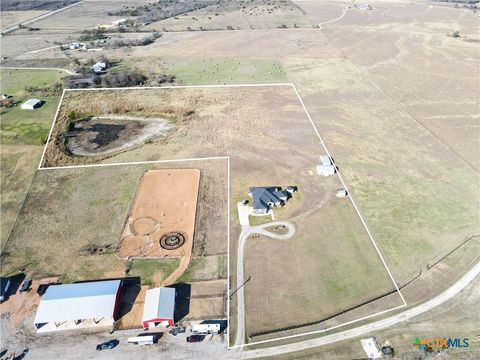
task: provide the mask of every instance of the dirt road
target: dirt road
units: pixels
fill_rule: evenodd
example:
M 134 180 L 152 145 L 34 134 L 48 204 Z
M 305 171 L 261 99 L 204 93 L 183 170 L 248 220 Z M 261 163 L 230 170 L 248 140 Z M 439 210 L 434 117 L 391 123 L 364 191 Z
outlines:
M 239 236 L 237 256 L 237 315 L 237 329 L 236 333 L 235 346 L 243 345 L 245 338 L 245 328 L 244 305 L 244 290 L 243 286 L 244 280 L 244 261 L 243 263 L 245 245 L 249 236 L 253 234 L 258 234 L 275 239 L 284 240 L 291 238 L 295 232 L 295 226 L 289 222 L 283 221 L 275 221 L 269 223 L 257 226 L 243 226 Z M 276 234 L 265 229 L 274 226 L 285 226 L 287 229 L 287 233 L 282 235 Z

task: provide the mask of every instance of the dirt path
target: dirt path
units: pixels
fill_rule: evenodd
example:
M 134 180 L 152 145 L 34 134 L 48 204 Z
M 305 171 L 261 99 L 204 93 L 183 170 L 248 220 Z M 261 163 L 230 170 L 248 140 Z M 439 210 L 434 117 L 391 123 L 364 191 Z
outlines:
M 78 75 L 77 73 L 67 69 L 62 68 L 58 68 L 40 67 L 6 67 L 2 66 L 0 67 L 1 69 L 28 70 L 55 70 L 64 72 L 70 75 Z
M 180 263 L 176 270 L 171 274 L 162 282 L 161 286 L 168 286 L 172 284 L 184 273 L 188 266 L 191 258 L 191 254 L 187 255 L 186 255 L 181 258 Z
M 343 13 L 338 17 L 334 19 L 323 22 L 318 24 L 320 29 L 323 29 L 323 25 L 325 25 L 333 23 L 342 19 L 347 13 L 349 9 L 349 6 L 346 6 Z

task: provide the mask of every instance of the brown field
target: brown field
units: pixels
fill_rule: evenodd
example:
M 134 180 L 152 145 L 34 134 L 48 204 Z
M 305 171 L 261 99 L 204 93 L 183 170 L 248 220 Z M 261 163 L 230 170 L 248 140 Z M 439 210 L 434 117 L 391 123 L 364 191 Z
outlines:
M 164 164 L 61 170 L 42 170 L 37 173 L 31 189 L 3 254 L 2 263 L 2 274 L 7 274 L 25 267 L 27 275 L 37 278 L 53 275 L 61 276 L 62 281 L 70 281 L 123 276 L 128 268 L 130 276 L 140 276 L 143 282 L 154 285 L 162 283 L 179 265 L 178 259 L 155 259 L 135 260 L 128 262 L 118 259 L 114 253 L 121 236 L 142 175 L 145 171 L 153 169 L 199 169 L 202 174 L 199 191 L 199 209 L 196 216 L 193 254 L 203 255 L 225 253 L 226 247 L 225 233 L 227 228 L 226 215 L 226 188 L 224 180 L 227 172 L 226 161 L 175 162 Z M 227 267 L 224 262 L 215 262 L 211 265 Z M 218 269 L 211 274 L 219 274 L 225 271 Z M 90 250 L 99 247 L 105 250 L 99 251 Z
M 39 21 L 35 22 L 35 26 L 45 30 L 64 31 L 66 30 L 71 31 L 87 29 L 91 29 L 103 25 L 110 25 L 113 21 L 125 18 L 128 16 L 109 16 L 108 12 L 122 9 L 126 6 L 133 7 L 140 5 L 147 5 L 149 1 L 145 0 L 122 1 L 112 0 L 87 0 L 78 5 Z
M 233 29 L 237 30 L 256 29 L 267 29 L 283 27 L 294 28 L 302 28 L 306 27 L 310 28 L 314 25 L 300 9 L 291 2 L 281 2 L 273 3 L 263 0 L 255 0 L 248 3 L 238 2 L 232 2 L 209 7 L 159 21 L 153 23 L 147 26 L 146 29 L 164 31 L 189 31 L 222 30 Z
M 42 147 L 33 145 L 8 145 L 2 144 L 0 148 L 1 192 L 0 196 L 1 208 L 1 239 L 0 243 L 2 247 L 5 243 L 19 213 L 24 199 L 28 192 L 31 181 L 35 174 L 42 152 Z
M 342 19 L 318 29 L 302 29 L 166 33 L 151 46 L 104 51 L 107 56 L 127 60 L 146 70 L 164 69 L 165 64 L 221 58 L 238 59 L 264 58 L 281 60 L 289 82 L 294 82 L 326 143 L 336 160 L 395 278 L 402 285 L 469 237 L 479 232 L 478 207 L 479 199 L 478 174 L 480 163 L 478 133 L 479 64 L 478 49 L 478 17 L 472 11 L 414 3 L 374 1 L 370 12 L 352 8 Z M 291 242 L 279 244 L 263 238 L 248 241 L 245 273 L 253 276 L 246 289 L 247 323 L 255 331 L 284 324 L 285 301 L 293 307 L 289 294 L 297 294 L 308 310 L 304 317 L 310 320 L 355 303 L 356 297 L 347 295 L 359 291 L 365 300 L 368 286 L 375 288 L 377 295 L 390 290 L 381 271 L 372 271 L 377 265 L 358 264 L 354 261 L 376 262 L 371 244 L 357 231 L 359 226 L 351 209 L 331 196 L 336 184 L 309 178 L 308 170 L 318 154 L 314 136 L 301 125 L 302 112 L 283 88 L 274 90 L 250 89 L 248 94 L 232 89 L 187 91 L 181 89 L 154 95 L 145 90 L 136 100 L 148 114 L 148 105 L 158 99 L 161 112 L 168 103 L 179 122 L 173 136 L 103 158 L 78 159 L 55 154 L 46 165 L 149 160 L 232 154 L 232 200 L 242 199 L 251 182 L 300 185 L 299 200 L 280 217 L 287 220 L 326 201 L 310 220 L 301 217 L 295 224 L 299 233 Z M 454 262 L 436 272 L 422 272 L 423 284 L 404 293 L 409 303 L 421 301 L 450 284 L 459 275 L 458 264 L 471 264 L 479 252 L 476 247 L 469 251 L 461 251 Z M 342 13 L 343 2 L 296 1 L 313 24 L 336 18 Z M 50 41 L 60 35 L 21 35 L 2 37 L 2 48 L 15 55 L 25 47 L 31 50 L 51 45 Z M 106 92 L 99 95 L 68 95 L 62 112 L 81 106 L 92 112 L 99 111 L 94 102 L 113 104 L 117 96 Z M 345 286 L 336 289 L 333 282 L 326 291 L 321 282 L 323 274 L 340 278 Z M 363 308 L 328 322 L 332 324 L 369 313 L 372 309 Z M 294 257 L 291 253 L 309 256 L 316 251 L 330 255 L 316 262 Z M 239 230 L 232 210 L 231 246 L 234 250 Z M 273 284 L 281 290 L 275 292 L 279 299 L 261 298 Z M 358 290 L 359 282 L 347 276 L 352 272 L 366 280 L 367 287 Z M 272 309 L 274 325 L 263 310 L 270 303 L 282 310 Z M 63 55 L 38 54 L 54 64 Z M 224 236 L 213 225 L 209 231 L 217 231 L 214 242 L 224 243 Z M 381 310 L 398 303 L 388 299 L 374 309 Z M 308 307 L 309 291 L 318 291 L 317 300 Z M 326 225 L 326 219 L 340 223 L 335 230 Z M 454 30 L 460 30 L 460 39 L 446 36 Z M 427 283 L 437 276 L 443 280 L 435 286 Z M 369 250 L 364 260 L 356 247 Z M 204 251 L 194 240 L 194 251 Z M 184 111 L 196 110 L 193 115 L 186 116 Z M 130 97 L 124 97 L 128 107 L 132 103 Z M 276 260 L 270 253 L 276 253 L 283 261 Z M 302 320 L 293 316 L 286 323 Z M 224 83 L 222 76 L 212 82 Z M 263 275 L 272 282 L 263 283 Z
M 195 169 L 170 169 L 168 170 L 150 170 L 143 175 L 139 188 L 122 236 L 121 243 L 117 250 L 117 254 L 122 258 L 139 257 L 185 257 L 190 258 L 193 245 L 196 209 L 200 175 L 200 171 Z M 171 233 L 175 233 L 183 237 L 184 242 L 172 244 L 170 249 L 162 247 L 171 245 L 161 243 L 162 238 Z
M 23 22 L 41 15 L 46 13 L 49 11 L 37 10 L 33 10 L 29 11 L 2 11 L 0 15 L 1 30 L 3 31 L 8 28 L 16 25 Z
M 158 104 L 167 104 L 172 109 L 195 109 L 194 113 L 176 124 L 176 129 L 165 138 L 103 158 L 89 157 L 89 162 L 115 163 L 129 161 L 218 156 L 231 156 L 231 207 L 247 195 L 249 186 L 275 184 L 285 186 L 291 184 L 297 185 L 300 190 L 291 203 L 277 212 L 277 218 L 292 220 L 298 229 L 294 239 L 284 242 L 267 239 L 251 241 L 246 250 L 246 273 L 253 278 L 246 287 L 247 326 L 250 333 L 321 319 L 390 291 L 394 287 L 348 199 L 338 199 L 333 195 L 341 185 L 337 177 L 321 179 L 313 173 L 322 148 L 291 87 L 286 85 L 256 88 L 192 89 L 157 89 L 125 91 L 68 92 L 60 111 L 62 115 L 78 108 L 97 114 L 100 108 L 118 115 L 131 110 L 148 112 Z M 56 139 L 52 138 L 47 149 L 47 165 L 66 165 L 86 160 L 59 153 L 62 147 L 54 147 Z M 232 211 L 231 249 L 235 249 L 239 229 L 235 211 Z M 369 308 L 370 313 L 401 304 L 398 296 L 383 304 Z M 275 283 L 278 291 L 285 294 L 298 294 L 294 296 L 277 297 L 263 291 Z M 111 107 L 121 93 L 122 105 L 115 108 Z M 295 129 L 296 137 L 289 136 L 291 128 Z M 323 304 L 321 309 L 311 305 L 318 302 Z M 233 252 L 230 266 L 236 262 Z M 304 305 L 297 311 L 299 302 Z M 274 252 L 276 257 L 266 256 Z M 93 95 L 97 101 L 91 101 Z

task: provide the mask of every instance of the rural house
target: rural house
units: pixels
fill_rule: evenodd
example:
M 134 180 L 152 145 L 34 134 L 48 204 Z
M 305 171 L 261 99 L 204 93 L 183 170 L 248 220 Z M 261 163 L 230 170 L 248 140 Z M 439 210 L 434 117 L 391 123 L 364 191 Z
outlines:
M 287 187 L 287 190 L 284 190 L 280 187 L 270 186 L 265 187 L 251 187 L 249 190 L 249 194 L 253 199 L 253 212 L 256 214 L 266 214 L 273 207 L 279 207 L 284 205 L 286 201 L 290 198 L 292 193 L 298 188 L 291 186 Z
M 107 68 L 107 67 L 106 63 L 102 62 L 98 62 L 91 67 L 91 68 L 94 72 L 95 73 L 100 73 L 104 72 Z

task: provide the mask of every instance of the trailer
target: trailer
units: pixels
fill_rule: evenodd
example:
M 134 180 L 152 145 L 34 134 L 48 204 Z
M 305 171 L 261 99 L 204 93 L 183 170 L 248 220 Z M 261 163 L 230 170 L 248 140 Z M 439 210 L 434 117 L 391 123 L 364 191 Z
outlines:
M 154 343 L 154 337 L 153 335 L 151 336 L 140 336 L 128 338 L 127 341 L 128 344 L 141 345 L 153 345 Z
M 194 334 L 199 335 L 218 334 L 220 331 L 220 324 L 214 324 L 201 324 L 193 325 L 191 331 Z

